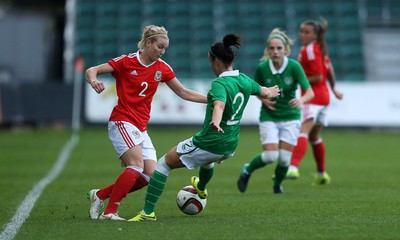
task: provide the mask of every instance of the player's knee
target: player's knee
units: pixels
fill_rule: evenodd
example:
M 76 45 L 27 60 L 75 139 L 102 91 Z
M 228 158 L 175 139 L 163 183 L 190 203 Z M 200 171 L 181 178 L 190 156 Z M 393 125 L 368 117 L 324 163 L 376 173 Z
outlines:
M 279 154 L 279 152 L 277 151 L 263 151 L 261 155 L 261 160 L 266 164 L 270 164 L 278 160 Z
M 291 160 L 292 152 L 287 150 L 281 149 L 279 151 L 279 162 L 278 162 L 280 166 L 284 167 L 288 167 L 290 164 Z
M 212 169 L 214 167 L 214 163 L 213 162 L 211 163 L 205 164 L 201 166 L 201 168 L 208 169 Z
M 298 136 L 298 138 L 304 138 L 308 140 L 309 139 L 309 135 L 306 133 L 301 132 Z
M 318 137 L 319 138 L 312 139 L 311 142 L 312 145 L 316 145 L 321 143 L 322 142 L 323 142 L 322 138 Z
M 156 169 L 155 170 L 161 173 L 166 176 L 168 176 L 171 169 L 167 164 L 165 160 L 165 155 L 159 159 L 157 163 Z

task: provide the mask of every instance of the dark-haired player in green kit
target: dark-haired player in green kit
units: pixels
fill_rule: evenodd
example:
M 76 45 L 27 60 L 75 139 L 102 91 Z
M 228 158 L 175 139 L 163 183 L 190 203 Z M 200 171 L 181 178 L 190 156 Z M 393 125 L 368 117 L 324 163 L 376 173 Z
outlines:
M 136 216 L 129 220 L 133 222 L 148 220 L 157 220 L 154 211 L 158 200 L 164 190 L 168 175 L 172 169 L 185 167 L 189 169 L 194 169 L 200 167 L 199 174 L 199 178 L 195 176 L 191 178 L 191 183 L 196 190 L 200 198 L 206 199 L 208 195 L 206 188 L 207 183 L 211 180 L 214 172 L 214 162 L 219 163 L 233 155 L 238 144 L 241 118 L 246 105 L 251 95 L 256 95 L 262 98 L 272 98 L 279 95 L 279 90 L 278 86 L 262 87 L 250 78 L 237 70 L 233 70 L 233 62 L 236 56 L 236 53 L 233 48 L 239 48 L 241 39 L 238 35 L 233 34 L 229 34 L 224 37 L 222 42 L 218 42 L 211 46 L 208 56 L 212 70 L 217 77 L 213 82 L 207 96 L 208 102 L 203 126 L 202 130 L 190 138 L 181 142 L 162 157 L 158 161 L 155 171 L 149 182 L 146 195 L 144 208 Z
M 258 169 L 274 162 L 278 161 L 274 175 L 273 192 L 277 194 L 283 193 L 283 189 L 281 185 L 290 164 L 291 157 L 293 150 L 296 145 L 298 136 L 300 131 L 301 105 L 311 100 L 314 95 L 309 82 L 300 64 L 296 61 L 287 57 L 290 55 L 290 46 L 294 43 L 285 33 L 276 27 L 270 34 L 267 40 L 267 44 L 262 61 L 257 67 L 254 80 L 262 86 L 269 86 L 278 85 L 281 90 L 280 95 L 273 99 L 261 99 L 262 104 L 260 114 L 260 122 L 259 127 L 261 143 L 264 151 L 255 156 L 250 163 L 246 163 L 243 167 L 237 183 L 240 192 L 245 192 L 248 184 L 249 179 L 254 170 Z M 296 96 L 296 91 L 299 84 L 306 94 L 298 98 Z

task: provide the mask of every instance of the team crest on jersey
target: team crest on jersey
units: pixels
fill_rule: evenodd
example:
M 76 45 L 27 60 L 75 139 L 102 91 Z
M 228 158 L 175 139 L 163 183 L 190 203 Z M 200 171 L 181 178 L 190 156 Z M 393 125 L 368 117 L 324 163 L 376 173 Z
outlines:
M 140 137 L 140 132 L 136 130 L 132 132 L 132 136 L 133 135 L 135 139 L 139 139 Z
M 292 77 L 286 77 L 288 78 L 284 78 L 284 83 L 287 85 L 292 85 L 293 81 Z
M 162 73 L 161 71 L 156 71 L 155 75 L 154 76 L 154 80 L 157 81 L 161 81 Z
M 272 83 L 272 79 L 266 79 L 266 83 L 269 84 L 271 84 Z

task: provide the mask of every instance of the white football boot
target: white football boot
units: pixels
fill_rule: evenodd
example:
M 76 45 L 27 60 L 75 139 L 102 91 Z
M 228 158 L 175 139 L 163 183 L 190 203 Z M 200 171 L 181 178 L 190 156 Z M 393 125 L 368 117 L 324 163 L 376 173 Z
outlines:
M 89 215 L 91 219 L 98 219 L 100 211 L 104 204 L 104 201 L 97 197 L 96 193 L 100 190 L 98 189 L 92 189 L 87 193 L 87 197 L 90 202 L 90 204 Z
M 99 220 L 123 220 L 121 221 L 127 220 L 121 217 L 116 213 L 114 213 L 104 214 L 104 212 L 100 215 Z

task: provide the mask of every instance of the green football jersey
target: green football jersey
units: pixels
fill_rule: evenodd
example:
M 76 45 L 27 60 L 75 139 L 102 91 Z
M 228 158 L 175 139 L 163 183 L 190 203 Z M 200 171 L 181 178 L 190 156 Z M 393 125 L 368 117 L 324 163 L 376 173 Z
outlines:
M 299 108 L 291 108 L 288 103 L 292 99 L 296 97 L 296 92 L 299 84 L 303 90 L 305 90 L 311 87 L 309 82 L 300 63 L 292 59 L 285 57 L 284 62 L 281 68 L 277 70 L 273 67 L 272 62 L 268 59 L 258 64 L 256 71 L 254 80 L 262 86 L 271 87 L 275 85 L 278 85 L 280 89 L 280 95 L 272 100 L 277 102 L 274 106 L 276 110 L 274 111 L 269 109 L 264 105 L 261 106 L 260 114 L 259 118 L 260 122 L 269 121 L 279 122 L 280 121 L 300 120 L 301 116 L 301 112 Z
M 193 139 L 193 143 L 198 147 L 209 152 L 217 154 L 230 154 L 234 152 L 238 144 L 241 118 L 246 105 L 251 95 L 258 95 L 261 93 L 261 89 L 260 85 L 246 75 L 236 70 L 234 71 L 224 72 L 212 82 L 211 88 L 207 94 L 208 102 L 202 130 L 194 135 Z M 225 103 L 225 107 L 220 125 L 220 126 L 224 131 L 224 134 L 216 131 L 210 127 L 214 106 L 213 102 L 217 100 L 221 101 Z

